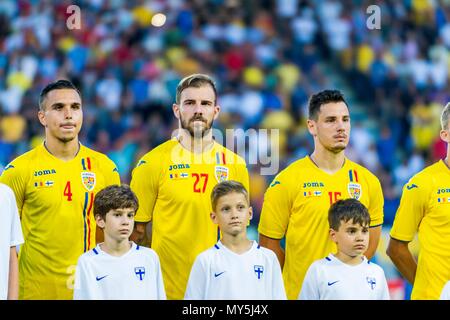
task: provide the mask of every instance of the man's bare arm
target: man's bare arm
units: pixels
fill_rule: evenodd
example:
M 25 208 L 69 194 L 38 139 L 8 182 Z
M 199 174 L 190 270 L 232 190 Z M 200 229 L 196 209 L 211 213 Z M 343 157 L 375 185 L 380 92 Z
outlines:
M 378 246 L 381 233 L 382 226 L 380 224 L 379 226 L 371 227 L 369 230 L 369 244 L 365 254 L 365 255 L 369 261 L 375 254 Z
M 264 247 L 269 249 L 275 252 L 280 263 L 281 268 L 283 269 L 285 258 L 285 253 L 282 247 L 281 246 L 281 240 L 279 239 L 274 239 L 266 236 L 262 234 L 259 234 L 259 244 Z
M 149 236 L 148 231 L 147 225 L 150 223 L 146 222 L 135 222 L 134 230 L 133 231 L 130 237 L 130 241 L 131 240 L 138 244 L 142 246 L 150 247 L 151 245 L 151 236 Z
M 417 263 L 415 259 L 410 251 L 408 247 L 409 242 L 399 240 L 391 238 L 386 252 L 399 271 L 407 281 L 413 284 L 415 278 L 417 267 Z

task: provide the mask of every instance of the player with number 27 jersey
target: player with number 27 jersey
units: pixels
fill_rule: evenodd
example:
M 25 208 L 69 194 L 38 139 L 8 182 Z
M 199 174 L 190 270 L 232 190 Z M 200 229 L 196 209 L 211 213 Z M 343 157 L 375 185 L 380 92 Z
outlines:
M 23 230 L 25 242 L 20 251 L 19 260 L 20 286 L 19 299 L 72 299 L 73 291 L 73 277 L 78 257 L 83 253 L 95 247 L 96 243 L 96 224 L 93 214 L 93 203 L 96 192 L 109 185 L 120 184 L 120 178 L 115 164 L 104 155 L 81 145 L 78 154 L 71 161 L 63 161 L 50 154 L 43 144 L 22 155 L 6 166 L 0 181 L 12 188 L 15 193 Z
M 135 218 L 135 222 L 147 222 L 152 221 L 152 241 L 151 246 L 157 253 L 160 259 L 164 282 L 168 299 L 183 299 L 191 267 L 198 254 L 213 246 L 218 239 L 218 227 L 211 222 L 210 215 L 212 209 L 210 197 L 213 187 L 219 182 L 225 180 L 235 180 L 241 182 L 248 190 L 249 184 L 249 177 L 245 162 L 241 157 L 215 142 L 209 150 L 199 154 L 195 154 L 186 149 L 175 138 L 162 144 L 143 156 L 133 171 L 131 185 L 139 200 L 139 208 Z

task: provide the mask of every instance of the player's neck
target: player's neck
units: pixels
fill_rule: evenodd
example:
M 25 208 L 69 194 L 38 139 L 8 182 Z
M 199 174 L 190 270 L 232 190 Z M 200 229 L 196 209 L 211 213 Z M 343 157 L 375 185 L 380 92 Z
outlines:
M 241 233 L 240 235 L 234 236 L 226 234 L 223 234 L 221 240 L 222 244 L 230 250 L 237 254 L 241 254 L 247 252 L 252 247 L 253 243 L 253 242 L 248 239 L 246 233 Z
M 311 154 L 310 158 L 318 168 L 330 174 L 332 174 L 340 170 L 344 166 L 345 160 L 345 156 L 344 151 L 338 153 L 334 153 L 327 150 L 323 148 L 316 148 L 312 154 Z
M 360 264 L 363 260 L 363 256 L 361 255 L 360 255 L 353 257 L 346 254 L 340 251 L 333 255 L 339 260 L 344 263 L 348 265 L 355 266 Z
M 80 147 L 79 143 L 78 138 L 72 140 L 66 143 L 60 141 L 56 139 L 48 138 L 48 136 L 44 142 L 44 145 L 47 151 L 57 158 L 65 161 L 69 161 L 76 157 L 79 151 Z
M 209 150 L 213 147 L 214 142 L 211 129 L 207 134 L 202 137 L 194 138 L 189 134 L 187 130 L 181 129 L 178 138 L 179 143 L 186 149 L 193 153 L 197 153 L 199 154 L 205 152 Z
M 132 245 L 132 243 L 127 239 L 120 241 L 110 238 L 105 235 L 105 241 L 102 243 L 100 245 L 101 250 L 110 255 L 115 256 L 122 256 L 127 253 L 130 249 Z

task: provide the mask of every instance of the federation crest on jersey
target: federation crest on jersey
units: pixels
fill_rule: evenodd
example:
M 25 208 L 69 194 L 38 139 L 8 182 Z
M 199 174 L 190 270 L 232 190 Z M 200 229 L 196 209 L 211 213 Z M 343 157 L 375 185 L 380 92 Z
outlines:
M 375 277 L 371 277 L 367 276 L 366 279 L 367 282 L 371 289 L 374 290 L 376 286 L 376 279 Z
M 141 282 L 144 278 L 145 274 L 145 267 L 135 267 L 134 270 L 136 276 Z
M 254 265 L 254 270 L 255 274 L 259 280 L 262 276 L 264 271 L 264 267 L 261 265 Z
M 350 197 L 354 199 L 359 200 L 361 197 L 362 193 L 362 189 L 360 184 L 358 183 L 350 182 L 348 185 L 348 192 Z
M 82 183 L 86 189 L 88 191 L 92 191 L 95 187 L 96 181 L 96 177 L 95 173 L 91 172 L 82 172 L 81 175 Z
M 219 183 L 223 181 L 228 180 L 228 168 L 223 166 L 215 166 L 215 175 L 216 179 L 218 182 Z

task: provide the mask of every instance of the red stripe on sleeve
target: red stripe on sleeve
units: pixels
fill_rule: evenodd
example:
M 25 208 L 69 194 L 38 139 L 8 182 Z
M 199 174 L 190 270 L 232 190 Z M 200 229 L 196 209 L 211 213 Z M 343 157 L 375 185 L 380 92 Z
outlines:
M 91 241 L 90 240 L 91 234 L 90 217 L 91 211 L 93 204 L 94 196 L 94 192 L 90 193 L 90 200 L 89 207 L 87 213 L 87 220 L 88 230 L 88 234 L 87 239 L 88 237 L 88 243 L 87 250 L 90 250 L 91 247 L 90 246 Z

